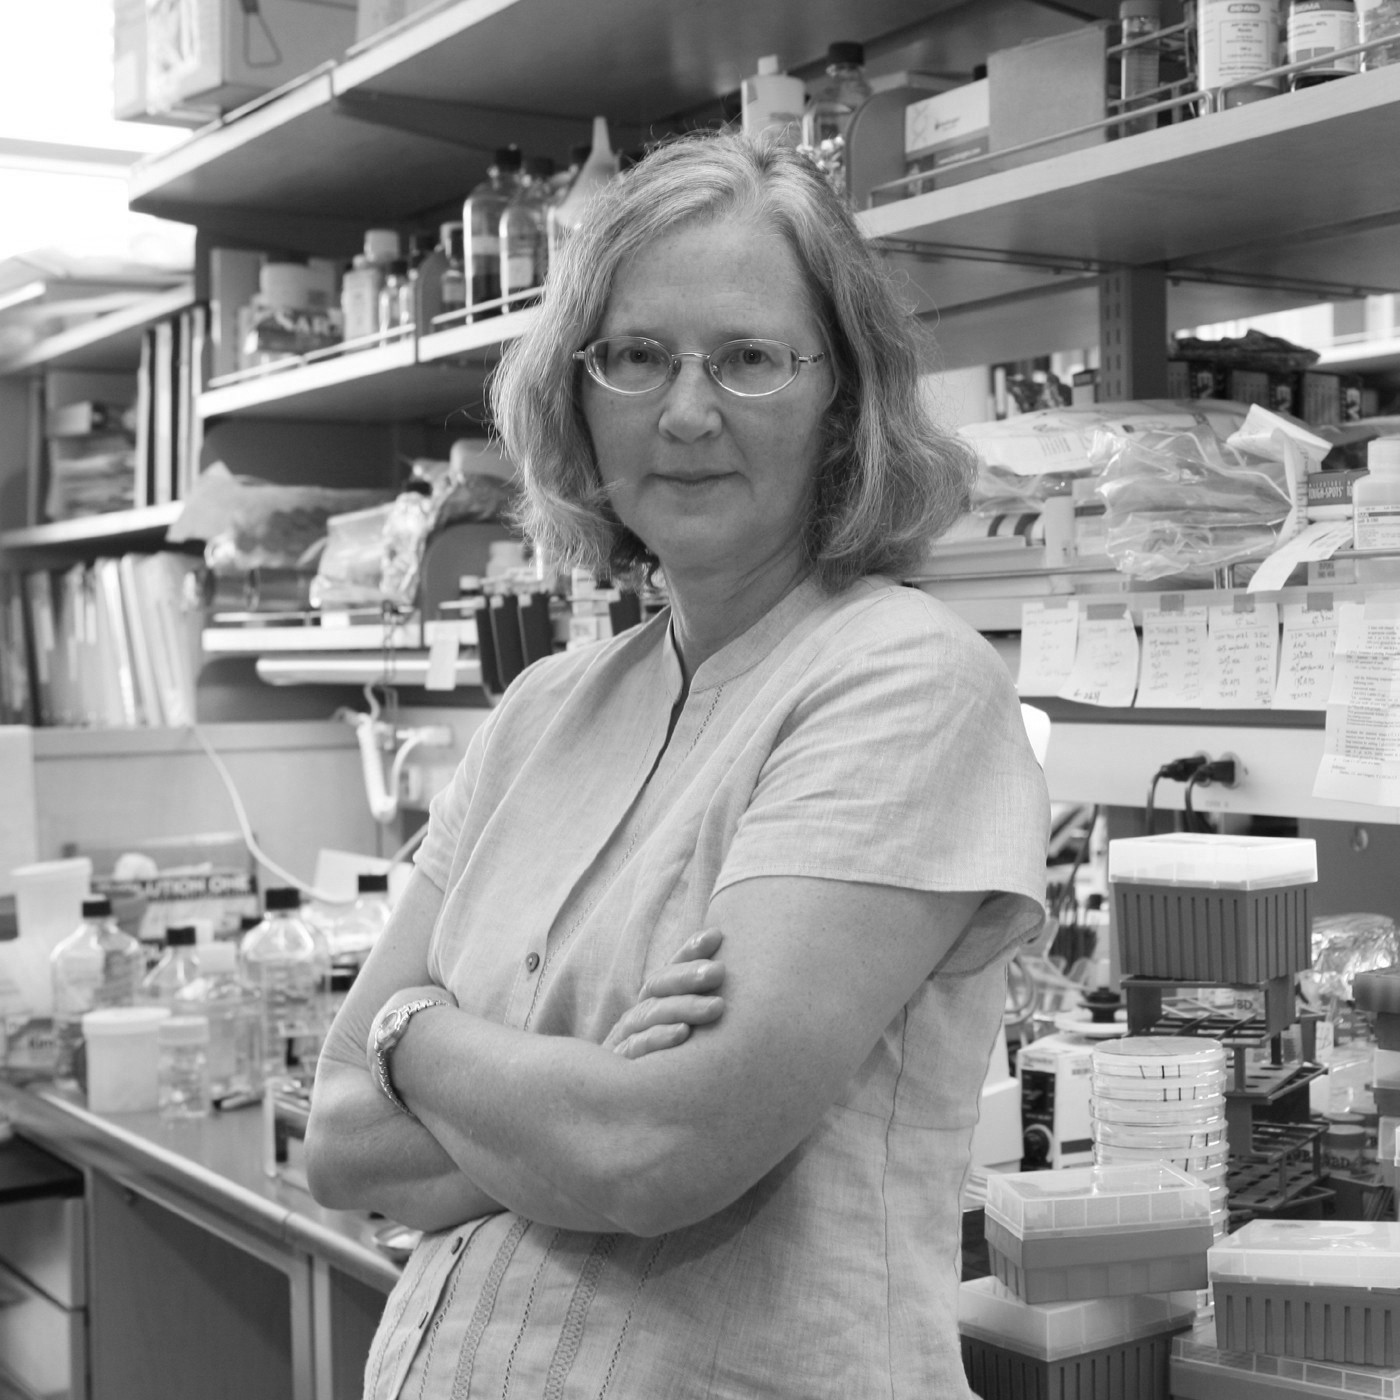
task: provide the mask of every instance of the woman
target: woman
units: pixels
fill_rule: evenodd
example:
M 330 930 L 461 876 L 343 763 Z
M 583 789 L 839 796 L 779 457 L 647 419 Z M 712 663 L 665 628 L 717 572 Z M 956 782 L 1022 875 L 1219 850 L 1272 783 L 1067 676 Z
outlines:
M 410 888 L 346 1003 L 321 1064 L 307 1145 L 312 1188 L 326 1205 L 369 1207 L 429 1231 L 389 1301 L 365 1374 L 368 1396 L 966 1396 L 955 1328 L 959 1195 L 981 1085 L 1003 1005 L 1004 956 L 1040 925 L 1047 802 L 1004 668 L 984 642 L 925 594 L 895 584 L 966 501 L 967 454 L 924 422 L 909 325 L 850 217 L 801 156 L 723 135 L 662 146 L 608 191 L 555 270 L 538 321 L 510 351 L 494 388 L 497 424 L 527 483 L 526 528 L 550 560 L 636 577 L 660 567 L 670 612 L 609 642 L 529 667 L 485 722 L 434 812 Z

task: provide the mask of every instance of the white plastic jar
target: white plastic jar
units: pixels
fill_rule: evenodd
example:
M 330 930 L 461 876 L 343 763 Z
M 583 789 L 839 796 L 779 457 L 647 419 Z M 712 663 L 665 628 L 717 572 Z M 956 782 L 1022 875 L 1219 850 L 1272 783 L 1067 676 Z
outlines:
M 1368 475 L 1353 485 L 1354 545 L 1355 550 L 1392 550 L 1400 553 L 1400 437 L 1382 437 L 1369 442 L 1367 452 Z
M 101 1113 L 151 1112 L 158 1107 L 158 1035 L 160 1024 L 170 1016 L 169 1008 L 150 1006 L 128 1006 L 99 1009 L 82 1015 L 86 1060 L 87 1103 L 90 1110 Z

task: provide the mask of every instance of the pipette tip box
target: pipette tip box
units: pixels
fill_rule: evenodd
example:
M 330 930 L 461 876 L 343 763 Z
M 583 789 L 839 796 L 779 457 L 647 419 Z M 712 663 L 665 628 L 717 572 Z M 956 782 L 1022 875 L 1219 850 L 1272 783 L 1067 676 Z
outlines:
M 1311 887 L 1317 880 L 1316 844 L 1310 839 L 1176 833 L 1110 841 L 1109 872 L 1124 975 L 1209 984 L 1255 985 L 1311 966 Z
M 1122 1400 L 1168 1400 L 1168 1365 L 1171 1336 L 1195 1320 L 1195 1293 L 1123 1295 L 1040 1306 L 1025 1303 L 992 1277 L 961 1284 L 959 1310 L 963 1357 L 970 1385 L 985 1400 L 1099 1400 L 1107 1395 Z
M 1400 1224 L 1385 1222 L 1276 1220 L 1254 1220 L 1211 1248 L 1208 1262 L 1216 1308 L 1217 1333 L 1222 1349 L 1310 1360 L 1387 1367 L 1400 1366 Z
M 1232 1351 L 1218 1346 L 1215 1322 L 1205 1321 L 1172 1339 L 1169 1372 L 1171 1393 L 1175 1400 L 1286 1400 L 1290 1397 L 1312 1397 L 1316 1400 L 1400 1400 L 1400 1368 L 1331 1363 L 1245 1351 Z
M 996 1277 L 1026 1302 L 1039 1304 L 1131 1293 L 1160 1293 L 1206 1287 L 1206 1253 L 1213 1239 L 1209 1188 L 1163 1161 L 996 1175 L 989 1179 L 986 1209 L 986 1236 L 991 1266 Z

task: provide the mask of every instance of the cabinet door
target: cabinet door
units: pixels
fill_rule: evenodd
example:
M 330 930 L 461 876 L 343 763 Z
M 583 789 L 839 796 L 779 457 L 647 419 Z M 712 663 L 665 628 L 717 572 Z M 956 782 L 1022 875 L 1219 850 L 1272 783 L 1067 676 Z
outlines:
M 291 1287 L 288 1273 L 94 1171 L 90 1190 L 90 1351 L 93 1400 L 250 1400 L 293 1400 Z

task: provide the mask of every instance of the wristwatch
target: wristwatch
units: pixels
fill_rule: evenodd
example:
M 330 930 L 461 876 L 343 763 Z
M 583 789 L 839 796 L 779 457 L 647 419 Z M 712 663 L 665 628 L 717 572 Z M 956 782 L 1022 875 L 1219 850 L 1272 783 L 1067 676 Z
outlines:
M 410 1117 L 414 1116 L 393 1086 L 389 1068 L 389 1055 L 402 1038 L 413 1015 L 427 1008 L 452 1004 L 446 997 L 423 997 L 380 1012 L 372 1025 L 369 1037 L 369 1058 L 375 1082 L 382 1093 L 399 1111 Z

